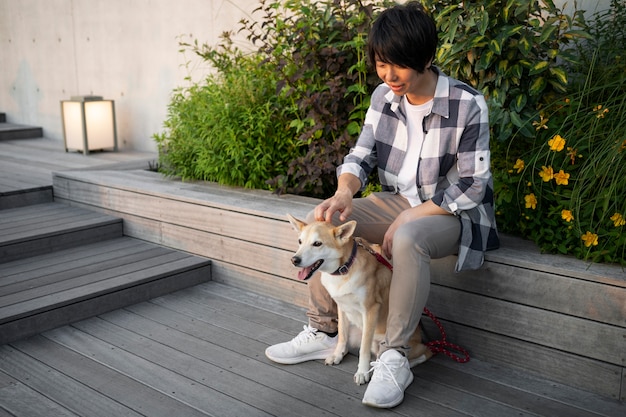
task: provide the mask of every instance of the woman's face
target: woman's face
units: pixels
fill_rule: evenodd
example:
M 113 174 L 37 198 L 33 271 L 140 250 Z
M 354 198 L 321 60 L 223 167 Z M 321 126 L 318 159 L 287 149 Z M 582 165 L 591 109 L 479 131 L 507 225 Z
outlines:
M 387 63 L 376 60 L 376 67 L 377 74 L 381 80 L 387 84 L 395 94 L 399 96 L 406 95 L 411 104 L 421 104 L 431 99 L 434 93 L 433 78 L 434 72 L 427 70 L 422 74 L 411 68 L 398 66 L 398 65 Z

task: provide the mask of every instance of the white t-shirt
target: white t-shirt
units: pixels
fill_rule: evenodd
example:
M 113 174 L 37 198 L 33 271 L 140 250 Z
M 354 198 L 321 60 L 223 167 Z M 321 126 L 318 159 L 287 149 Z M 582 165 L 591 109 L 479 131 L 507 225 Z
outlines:
M 407 118 L 407 134 L 408 138 L 406 155 L 398 175 L 398 180 L 399 192 L 408 200 L 412 207 L 422 204 L 418 194 L 416 182 L 417 176 L 417 167 L 424 139 L 423 124 L 423 118 L 431 112 L 433 100 L 417 105 L 411 105 L 405 97 L 401 102 Z

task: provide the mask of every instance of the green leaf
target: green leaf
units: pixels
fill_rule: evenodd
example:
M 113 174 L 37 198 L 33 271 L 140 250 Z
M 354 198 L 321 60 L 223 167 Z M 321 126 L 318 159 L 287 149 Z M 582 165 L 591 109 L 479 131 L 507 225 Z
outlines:
M 502 46 L 501 42 L 503 42 L 496 39 L 492 39 L 489 44 L 489 49 L 494 53 L 497 55 L 500 55 L 502 51 Z
M 538 42 L 542 43 L 546 42 L 553 34 L 557 29 L 558 27 L 553 25 L 549 25 L 545 24 L 543 28 Z
M 511 111 L 509 114 L 511 121 L 516 127 L 519 127 L 523 126 L 524 123 L 517 112 Z
M 541 73 L 545 71 L 549 66 L 549 62 L 547 61 L 539 61 L 532 66 L 529 71 L 529 75 L 533 75 Z
M 531 84 L 529 90 L 529 95 L 532 96 L 536 96 L 540 94 L 545 88 L 547 84 L 546 78 L 542 77 L 538 77 L 534 79 L 534 80 Z
M 568 84 L 568 80 L 567 73 L 561 68 L 550 68 L 550 72 L 562 85 L 566 85 Z
M 489 25 L 489 15 L 487 11 L 488 10 L 483 10 L 483 12 L 479 22 L 478 29 L 480 35 L 485 35 L 486 32 Z
M 526 95 L 524 94 L 520 94 L 515 97 L 511 104 L 513 106 L 513 110 L 514 110 L 519 113 L 523 110 L 527 103 L 528 99 Z
M 519 50 L 525 58 L 528 56 L 532 48 L 532 44 L 525 35 L 519 40 L 518 47 Z

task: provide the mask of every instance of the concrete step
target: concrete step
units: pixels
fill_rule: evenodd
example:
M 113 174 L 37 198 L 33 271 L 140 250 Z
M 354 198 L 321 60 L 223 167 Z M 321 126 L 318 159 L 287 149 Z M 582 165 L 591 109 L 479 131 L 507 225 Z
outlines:
M 0 263 L 0 345 L 8 343 L 64 325 L 137 303 L 211 280 L 211 262 L 207 259 L 128 237 L 118 237 L 112 239 L 7 262 Z
M 84 209 L 59 203 L 47 203 L 8 209 L 0 211 L 0 264 L 65 249 L 123 236 L 123 231 L 122 219 Z

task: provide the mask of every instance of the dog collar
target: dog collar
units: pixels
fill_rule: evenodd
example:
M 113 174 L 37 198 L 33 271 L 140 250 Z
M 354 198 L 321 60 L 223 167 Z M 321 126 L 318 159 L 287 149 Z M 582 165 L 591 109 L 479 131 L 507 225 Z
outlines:
M 357 249 L 357 243 L 358 242 L 354 241 L 353 249 L 352 250 L 351 255 L 348 261 L 341 266 L 334 272 L 330 275 L 346 275 L 349 271 L 349 269 L 353 263 L 356 257 Z

